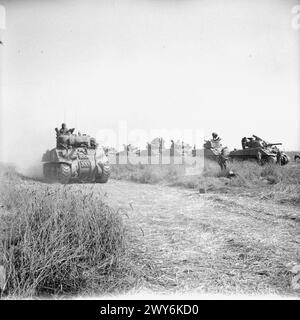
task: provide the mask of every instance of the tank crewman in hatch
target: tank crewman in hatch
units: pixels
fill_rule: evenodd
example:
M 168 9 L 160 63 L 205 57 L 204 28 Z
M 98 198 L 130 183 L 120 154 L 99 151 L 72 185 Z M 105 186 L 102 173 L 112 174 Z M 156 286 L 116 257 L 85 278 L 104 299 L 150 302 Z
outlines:
M 73 133 L 75 129 L 76 128 L 68 129 L 67 128 L 65 123 L 62 123 L 61 128 L 58 130 L 56 127 L 55 130 L 57 134 L 58 135 L 62 135 L 73 134 Z
M 57 148 L 61 148 L 61 147 L 65 148 L 68 147 L 68 141 L 63 141 L 65 142 L 59 141 L 62 140 L 58 137 L 65 135 L 73 134 L 75 128 L 69 129 L 68 130 L 65 123 L 62 123 L 61 127 L 60 129 L 56 128 L 55 127 L 56 135 Z
M 61 128 L 59 131 L 59 133 L 63 135 L 68 133 L 68 130 L 65 123 L 62 123 Z
M 254 139 L 253 144 L 254 147 L 263 147 L 263 140 L 257 136 L 253 135 Z
M 98 145 L 98 143 L 97 143 L 95 138 L 92 137 L 90 140 L 90 145 L 92 149 L 97 149 Z
M 56 128 L 55 129 L 55 130 L 57 134 L 57 136 L 59 135 L 63 135 L 67 134 L 68 130 L 65 123 L 62 123 L 61 127 L 60 129 Z
M 251 137 L 247 138 L 248 142 L 247 140 L 247 146 L 250 148 L 254 147 L 253 146 L 254 139 Z
M 242 147 L 242 149 L 245 149 L 247 145 L 248 141 L 247 137 L 243 137 L 241 141 Z

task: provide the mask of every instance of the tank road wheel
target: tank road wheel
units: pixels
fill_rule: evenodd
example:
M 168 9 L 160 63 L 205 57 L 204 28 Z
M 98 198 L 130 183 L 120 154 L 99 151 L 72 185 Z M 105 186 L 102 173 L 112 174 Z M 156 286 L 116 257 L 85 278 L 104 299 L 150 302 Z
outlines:
M 102 174 L 100 176 L 96 176 L 96 182 L 99 183 L 107 183 L 108 179 L 110 175 L 110 167 L 108 163 L 106 163 L 101 165 L 102 170 Z
M 58 180 L 60 183 L 65 184 L 69 183 L 71 176 L 71 167 L 67 164 L 62 163 L 62 164 L 59 165 L 57 174 Z

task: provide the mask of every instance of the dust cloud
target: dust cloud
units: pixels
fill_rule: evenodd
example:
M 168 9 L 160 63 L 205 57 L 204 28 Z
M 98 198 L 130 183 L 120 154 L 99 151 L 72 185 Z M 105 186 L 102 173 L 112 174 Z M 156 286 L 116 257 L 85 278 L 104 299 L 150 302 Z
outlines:
M 43 169 L 41 161 L 35 160 L 36 161 L 32 161 L 32 163 L 29 163 L 25 166 L 16 165 L 16 170 L 21 174 L 26 177 L 39 180 L 43 178 Z
M 34 179 L 42 179 L 43 175 L 43 167 L 42 158 L 43 154 L 47 149 L 51 149 L 56 146 L 41 141 L 40 140 L 38 144 L 36 140 L 34 145 L 25 145 L 18 148 L 7 147 L 7 143 L 3 151 L 0 155 L 0 162 L 5 165 L 9 165 L 14 167 L 17 172 L 23 176 Z M 6 141 L 3 142 L 6 143 Z

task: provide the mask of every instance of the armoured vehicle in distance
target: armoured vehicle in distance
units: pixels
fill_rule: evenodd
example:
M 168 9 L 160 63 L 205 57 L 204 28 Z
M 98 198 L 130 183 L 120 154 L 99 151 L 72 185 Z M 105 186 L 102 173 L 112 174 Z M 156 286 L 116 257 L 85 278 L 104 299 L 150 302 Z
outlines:
M 107 183 L 110 173 L 110 167 L 107 156 L 105 154 L 103 148 L 97 146 L 96 140 L 88 135 L 61 134 L 57 136 L 57 144 L 55 149 L 48 150 L 44 153 L 42 158 L 43 166 L 43 172 L 45 180 L 49 182 L 59 182 L 65 184 L 73 182 L 92 182 Z
M 276 163 L 282 165 L 286 165 L 289 161 L 289 157 L 276 146 L 283 144 L 281 143 L 269 143 L 255 135 L 251 136 L 253 137 L 248 138 L 246 137 L 242 138 L 242 149 L 235 149 L 229 153 L 229 158 L 237 160 L 255 160 L 262 165 L 268 163 Z

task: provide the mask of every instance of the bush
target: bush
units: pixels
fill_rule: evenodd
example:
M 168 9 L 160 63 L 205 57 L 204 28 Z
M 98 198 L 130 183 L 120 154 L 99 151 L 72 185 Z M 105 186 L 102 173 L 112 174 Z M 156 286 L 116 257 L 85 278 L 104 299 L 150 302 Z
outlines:
M 26 185 L 20 183 L 20 178 L 12 171 L 8 171 L 9 178 L 1 186 L 0 201 L 6 212 L 0 215 L 0 225 L 2 237 L 2 260 L 0 264 L 4 264 L 7 274 L 7 281 L 6 290 L 8 294 L 24 295 L 43 294 L 71 293 L 78 292 L 87 286 L 90 280 L 97 281 L 105 289 L 105 279 L 118 267 L 120 258 L 124 253 L 124 229 L 121 217 L 102 200 L 102 195 L 86 194 L 80 189 L 75 189 L 70 186 L 55 185 L 55 187 L 44 185 L 44 188 L 26 188 Z

